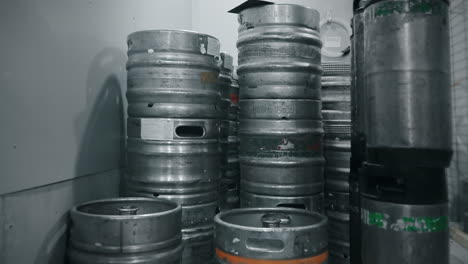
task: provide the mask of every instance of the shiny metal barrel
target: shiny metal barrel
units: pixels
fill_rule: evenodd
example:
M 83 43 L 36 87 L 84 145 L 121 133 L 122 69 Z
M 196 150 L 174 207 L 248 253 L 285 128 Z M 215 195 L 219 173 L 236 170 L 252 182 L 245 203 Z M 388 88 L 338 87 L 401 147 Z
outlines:
M 212 120 L 162 119 L 128 118 L 127 127 L 127 157 L 126 180 L 131 186 L 156 195 L 186 195 L 202 194 L 208 196 L 207 192 L 216 190 L 219 177 L 219 170 L 220 166 L 218 140 L 218 121 Z
M 220 44 L 216 38 L 208 35 L 189 31 L 167 30 L 153 30 L 151 31 L 142 31 L 133 33 L 128 36 L 128 60 L 127 64 L 128 78 L 127 85 L 128 115 L 133 117 L 192 118 L 217 118 L 221 116 L 220 101 L 220 94 L 218 85 Z
M 241 100 L 241 119 L 239 132 L 240 140 L 241 189 L 247 192 L 259 194 L 281 196 L 297 196 L 317 194 L 323 191 L 323 170 L 324 164 L 322 140 L 323 132 L 321 121 L 303 119 L 303 120 L 260 119 L 244 118 L 248 108 L 243 105 Z M 312 105 L 304 104 L 304 109 L 313 109 Z M 315 112 L 310 111 L 303 114 Z M 289 105 L 293 107 L 294 103 Z
M 261 195 L 247 192 L 241 189 L 240 196 L 241 208 L 270 208 L 275 207 L 292 208 L 308 210 L 308 211 L 323 212 L 324 200 L 324 196 L 322 192 L 317 194 L 306 196 L 286 196 L 288 197 Z
M 250 7 L 239 11 L 239 36 L 237 44 L 239 55 L 239 65 L 238 69 L 240 92 L 240 125 L 239 130 L 240 148 L 241 190 L 250 195 L 276 199 L 290 199 L 313 196 L 323 191 L 323 133 L 320 96 L 321 74 L 321 41 L 319 33 L 320 17 L 318 11 L 298 5 L 279 4 Z
M 365 20 L 364 35 L 364 52 L 366 56 L 365 78 L 368 94 L 366 103 L 368 107 L 369 129 L 368 139 L 369 155 L 375 163 L 396 157 L 398 161 L 434 166 L 448 166 L 451 158 L 452 134 L 449 35 L 448 3 L 441 0 L 430 0 L 424 1 L 408 0 L 402 1 L 386 0 L 370 4 L 364 11 Z
M 317 213 L 287 208 L 251 208 L 247 209 L 238 209 L 218 214 L 215 219 L 216 238 L 215 243 L 216 259 L 218 264 L 247 263 L 318 263 L 316 264 L 327 263 L 328 256 L 327 245 L 327 221 L 325 216 Z
M 241 89 L 240 99 L 307 99 L 320 100 L 321 54 L 321 42 L 319 32 L 319 26 L 320 16 L 318 11 L 298 5 L 275 4 L 253 7 L 242 10 L 239 14 L 239 36 L 237 44 L 239 55 L 239 66 L 237 72 L 239 76 L 239 85 Z
M 220 144 L 222 156 L 221 167 L 222 165 L 222 178 L 239 178 L 239 143 L 238 132 L 239 122 L 225 120 L 221 122 L 220 137 Z
M 236 80 L 233 79 L 233 73 L 234 69 L 233 60 L 232 56 L 228 54 L 223 52 L 221 55 L 221 72 L 219 76 L 220 89 L 221 95 L 221 110 L 223 111 L 225 119 L 236 121 L 237 120 L 239 109 L 238 99 L 239 95 L 239 88 Z
M 348 76 L 327 76 L 322 78 L 322 111 L 324 126 L 324 155 L 326 160 L 325 173 L 326 189 L 343 192 L 349 192 L 349 177 L 350 169 L 351 147 L 351 96 L 350 92 L 351 78 L 348 71 Z
M 363 264 L 390 264 L 397 263 L 432 264 L 449 263 L 449 232 L 448 203 L 443 203 L 422 205 L 400 204 L 373 200 L 363 197 L 362 202 L 362 256 Z
M 112 199 L 92 201 L 76 206 L 70 212 L 71 224 L 68 254 L 69 264 L 100 264 L 105 263 L 128 264 L 158 264 L 162 263 L 179 264 L 182 257 L 183 246 L 181 238 L 181 207 L 177 203 L 162 199 L 134 198 L 118 198 Z
M 174 201 L 182 205 L 182 226 L 183 238 L 186 244 L 183 263 L 199 263 L 211 260 L 212 254 L 213 218 L 218 207 L 218 193 L 220 172 L 219 121 L 211 119 L 136 118 L 130 117 L 127 123 L 127 167 L 124 180 L 124 193 L 128 196 L 160 197 Z
M 328 218 L 328 231 L 329 241 L 330 263 L 350 263 L 350 216 L 349 197 L 349 193 L 341 192 L 326 191 L 325 197 L 326 203 L 326 214 Z
M 240 190 L 239 185 L 239 178 L 223 178 L 220 182 L 220 195 L 219 208 L 220 212 L 222 212 L 233 209 L 238 208 L 239 208 L 240 204 L 239 192 Z

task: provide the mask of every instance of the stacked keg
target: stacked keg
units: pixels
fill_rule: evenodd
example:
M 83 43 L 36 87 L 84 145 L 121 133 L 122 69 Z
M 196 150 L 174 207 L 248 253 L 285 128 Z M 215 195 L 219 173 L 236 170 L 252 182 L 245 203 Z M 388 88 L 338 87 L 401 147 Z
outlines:
M 239 88 L 235 77 L 232 56 L 226 53 L 221 53 L 221 71 L 219 76 L 219 80 L 221 93 L 221 108 L 223 112 L 223 120 L 221 121 L 220 136 L 220 144 L 222 153 L 221 160 L 221 172 L 219 210 L 223 211 L 239 207 L 239 192 L 240 178 L 239 157 L 238 120 L 239 106 L 238 102 L 239 92 Z
M 238 70 L 240 91 L 240 123 L 239 134 L 240 140 L 241 198 L 241 207 L 273 207 L 277 206 L 292 207 L 321 211 L 323 200 L 323 180 L 324 160 L 322 147 L 323 133 L 320 92 L 321 78 L 321 42 L 319 32 L 319 13 L 315 10 L 296 5 L 282 4 L 264 4 L 240 7 L 236 11 L 239 15 L 239 38 L 237 44 L 239 55 L 239 66 Z
M 353 140 L 359 148 L 365 141 L 365 149 L 360 153 L 353 152 L 352 166 L 359 172 L 361 200 L 361 258 L 364 264 L 409 263 L 448 263 L 448 218 L 447 187 L 445 171 L 451 161 L 451 107 L 448 18 L 448 2 L 443 0 L 383 0 L 379 1 L 362 1 L 356 5 L 354 24 L 355 78 L 353 90 L 353 104 L 357 104 Z
M 328 259 L 327 242 L 327 222 L 326 217 L 316 212 L 287 208 L 247 208 L 233 210 L 218 214 L 215 219 L 216 236 L 215 241 L 216 260 L 220 264 L 275 263 L 303 263 L 326 264 Z
M 219 123 L 222 113 L 220 106 L 221 99 L 218 82 L 219 72 L 219 41 L 211 36 L 194 32 L 169 30 L 138 31 L 128 36 L 128 85 L 127 94 L 128 104 L 127 141 L 127 167 L 123 183 L 124 195 L 129 196 L 159 197 L 174 201 L 182 205 L 182 232 L 185 245 L 182 263 L 208 263 L 212 260 L 213 218 L 218 206 L 218 188 L 220 172 Z
M 322 79 L 322 111 L 325 135 L 324 136 L 324 152 L 326 161 L 325 170 L 325 190 L 326 212 L 329 219 L 329 235 L 330 263 L 349 263 L 350 218 L 349 213 L 349 164 L 351 153 L 351 112 L 350 91 L 351 79 L 349 67 L 340 67 L 349 69 L 341 72 L 331 72 L 331 76 L 325 70 Z
M 88 202 L 75 207 L 70 211 L 71 220 L 70 239 L 68 252 L 69 264 L 88 264 L 107 263 L 124 264 L 128 263 L 151 264 L 179 264 L 182 258 L 183 244 L 181 238 L 181 207 L 177 203 L 162 199 L 138 198 L 120 198 Z

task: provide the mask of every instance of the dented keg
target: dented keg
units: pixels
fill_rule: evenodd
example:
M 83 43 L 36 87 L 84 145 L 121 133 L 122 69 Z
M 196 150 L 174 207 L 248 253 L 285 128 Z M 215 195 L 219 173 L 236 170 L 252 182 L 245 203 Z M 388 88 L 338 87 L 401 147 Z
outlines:
M 449 263 L 449 230 L 448 205 L 446 202 L 433 204 L 401 204 L 374 200 L 366 197 L 362 197 L 361 205 L 362 205 L 361 219 L 362 223 L 362 264 L 392 264 L 397 263 L 432 264 Z
M 216 38 L 208 35 L 194 32 L 173 30 L 154 30 L 131 33 L 128 38 L 128 60 L 127 64 L 128 78 L 127 85 L 128 115 L 134 117 L 191 118 L 219 118 L 222 114 L 220 107 L 220 95 L 218 83 L 218 78 L 220 70 L 218 61 L 220 44 Z
M 70 212 L 71 220 L 70 238 L 68 254 L 69 262 L 73 264 L 100 264 L 105 263 L 128 264 L 132 263 L 147 264 L 158 264 L 162 263 L 173 264 L 179 264 L 182 256 L 183 246 L 181 239 L 181 207 L 175 203 L 164 199 L 132 198 L 117 198 L 112 199 L 92 201 L 74 207 Z
M 399 1 L 387 0 L 371 3 L 364 11 L 365 22 L 364 33 L 364 52 L 366 56 L 365 78 L 368 95 L 366 103 L 369 121 L 368 142 L 369 160 L 373 162 L 391 164 L 396 162 L 420 166 L 435 166 L 446 167 L 450 164 L 452 143 L 450 67 L 448 4 L 441 0 L 411 0 Z
M 327 263 L 328 256 L 327 245 L 327 221 L 325 216 L 317 213 L 294 209 L 286 208 L 252 208 L 248 209 L 238 209 L 218 214 L 215 219 L 215 247 L 217 263 L 222 264 L 249 263 L 314 263 L 318 264 Z

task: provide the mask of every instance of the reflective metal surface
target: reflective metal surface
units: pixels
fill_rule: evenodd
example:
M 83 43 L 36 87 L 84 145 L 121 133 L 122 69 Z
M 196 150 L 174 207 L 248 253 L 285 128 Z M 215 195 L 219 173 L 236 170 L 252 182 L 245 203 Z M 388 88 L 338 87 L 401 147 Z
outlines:
M 326 214 L 328 218 L 328 232 L 329 238 L 330 264 L 337 263 L 350 263 L 350 234 L 349 193 L 326 191 L 325 197 L 326 203 Z
M 147 264 L 166 263 L 176 264 L 180 263 L 183 246 L 181 239 L 181 207 L 175 203 L 162 199 L 132 198 L 120 198 L 116 199 L 100 200 L 82 204 L 73 208 L 70 213 L 72 224 L 70 232 L 70 247 L 68 253 L 70 264 L 89 264 L 112 263 L 122 264 L 131 263 Z
M 244 263 L 257 262 L 262 260 L 269 264 L 268 260 L 290 260 L 292 264 L 297 259 L 303 259 L 304 263 L 327 263 L 328 252 L 327 251 L 327 233 L 326 229 L 327 223 L 326 217 L 317 213 L 309 212 L 301 210 L 286 208 L 250 208 L 248 209 L 238 209 L 218 214 L 215 219 L 215 227 L 216 231 L 215 240 L 216 256 L 218 263 L 222 264 L 233 263 L 232 260 L 238 260 L 235 263 Z
M 167 118 L 171 117 L 188 118 L 217 118 L 221 116 L 220 101 L 220 94 L 218 85 L 219 65 L 218 61 L 220 44 L 218 40 L 211 36 L 194 32 L 172 30 L 137 31 L 128 37 L 128 60 L 127 65 L 128 77 L 127 85 L 128 115 L 140 117 L 160 117 Z
M 245 191 L 241 188 L 240 196 L 242 208 L 248 207 L 253 208 L 262 208 L 281 207 L 303 209 L 310 211 L 323 212 L 324 198 L 323 193 L 320 193 L 308 196 L 274 196 L 262 195 L 251 193 Z
M 324 147 L 324 155 L 326 160 L 325 173 L 326 188 L 330 190 L 345 192 L 349 192 L 349 178 L 351 150 L 351 113 L 350 90 L 350 79 L 348 71 L 348 76 L 331 76 L 323 77 L 322 82 L 322 99 L 323 105 L 322 110 L 325 134 Z
M 447 203 L 434 204 L 428 205 L 419 205 L 397 204 L 372 200 L 362 197 L 362 254 L 363 264 L 392 264 L 396 263 L 427 264 L 432 264 L 449 263 L 449 252 L 448 207 Z
M 254 119 L 242 119 L 244 115 L 242 113 L 239 132 L 240 140 L 241 190 L 259 194 L 282 196 L 293 196 L 310 195 L 323 192 L 323 170 L 324 164 L 322 140 L 323 131 L 321 121 L 308 120 Z M 244 113 L 244 108 L 240 111 Z
M 366 101 L 369 124 L 368 147 L 378 152 L 387 149 L 418 149 L 426 152 L 430 151 L 439 157 L 434 161 L 431 154 L 419 158 L 432 165 L 437 161 L 447 167 L 450 157 L 452 140 L 450 70 L 449 35 L 448 4 L 441 0 L 417 1 L 392 1 L 388 0 L 375 3 L 367 7 L 364 12 L 365 21 L 364 36 L 364 51 L 366 55 L 365 80 L 368 93 Z
M 239 109 L 239 87 L 236 80 L 233 77 L 234 72 L 233 60 L 232 56 L 226 53 L 221 53 L 221 72 L 219 76 L 220 89 L 221 95 L 221 109 L 224 113 L 224 117 L 229 120 L 237 120 Z
M 301 6 L 284 4 L 273 4 L 246 8 L 239 13 L 239 38 L 237 44 L 239 55 L 239 66 L 238 70 L 240 91 L 240 126 L 239 130 L 240 146 L 241 190 L 254 196 L 261 196 L 265 199 L 293 199 L 300 196 L 312 196 L 323 191 L 323 133 L 320 96 L 321 66 L 321 50 L 322 44 L 319 33 L 319 24 L 320 16 L 318 11 Z
M 222 100 L 222 109 L 224 113 L 224 120 L 221 121 L 220 136 L 220 144 L 222 156 L 221 161 L 221 179 L 219 189 L 219 210 L 223 211 L 239 207 L 239 182 L 240 178 L 239 157 L 238 121 L 239 105 L 239 89 L 237 82 L 234 78 L 233 58 L 229 54 L 221 53 L 221 64 L 220 85 Z
M 211 119 L 179 119 L 133 118 L 129 117 L 127 124 L 127 167 L 124 182 L 124 191 L 127 196 L 138 196 L 166 198 L 182 205 L 182 230 L 185 243 L 184 258 L 183 263 L 198 263 L 210 260 L 212 256 L 211 248 L 213 229 L 213 218 L 218 206 L 218 194 L 220 171 L 220 152 L 218 140 L 219 134 L 219 121 Z

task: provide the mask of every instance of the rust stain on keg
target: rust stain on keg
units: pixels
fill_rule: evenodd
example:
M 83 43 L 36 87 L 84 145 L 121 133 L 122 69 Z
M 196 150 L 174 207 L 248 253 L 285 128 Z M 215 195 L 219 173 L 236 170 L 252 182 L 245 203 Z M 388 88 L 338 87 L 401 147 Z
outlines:
M 216 83 L 218 80 L 218 75 L 216 73 L 212 72 L 203 72 L 200 74 L 200 78 L 203 84 L 204 83 Z

